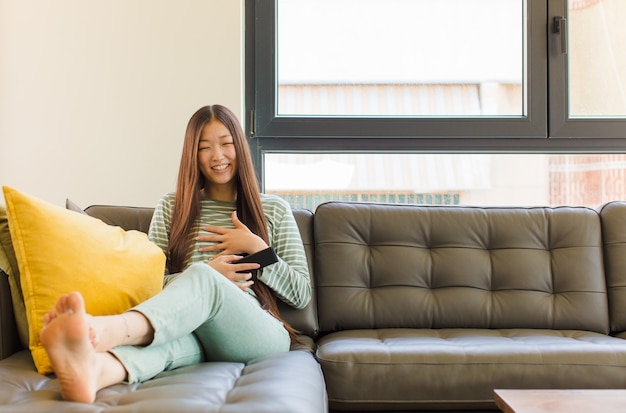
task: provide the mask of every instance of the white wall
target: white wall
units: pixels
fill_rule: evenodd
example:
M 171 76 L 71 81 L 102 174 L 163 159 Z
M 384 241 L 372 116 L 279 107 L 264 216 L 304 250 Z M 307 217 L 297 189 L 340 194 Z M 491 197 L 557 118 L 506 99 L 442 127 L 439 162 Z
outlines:
M 243 0 L 0 0 L 0 184 L 11 186 L 55 204 L 63 205 L 67 196 L 83 207 L 93 204 L 154 206 L 162 194 L 174 189 L 186 123 L 195 110 L 206 104 L 220 103 L 230 107 L 241 117 L 243 106 Z

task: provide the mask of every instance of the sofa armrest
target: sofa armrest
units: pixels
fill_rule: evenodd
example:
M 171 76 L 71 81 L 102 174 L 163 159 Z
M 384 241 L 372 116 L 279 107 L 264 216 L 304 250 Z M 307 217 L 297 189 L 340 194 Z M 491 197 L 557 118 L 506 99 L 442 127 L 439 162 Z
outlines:
M 21 349 L 13 310 L 11 294 L 7 274 L 0 270 L 0 359 L 3 359 L 13 354 Z

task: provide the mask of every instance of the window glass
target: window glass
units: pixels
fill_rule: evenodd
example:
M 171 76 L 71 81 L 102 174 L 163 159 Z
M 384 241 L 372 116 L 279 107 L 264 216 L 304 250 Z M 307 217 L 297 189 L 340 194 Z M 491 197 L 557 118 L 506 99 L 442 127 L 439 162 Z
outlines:
M 486 117 L 500 116 L 517 117 L 526 116 L 526 0 L 364 0 L 277 0 L 277 90 L 276 95 L 277 115 L 338 116 Z
M 301 154 L 265 154 L 265 192 L 278 195 L 288 200 L 293 207 L 314 210 L 320 203 L 335 200 L 410 204 L 477 205 L 580 205 L 595 207 L 605 202 L 626 199 L 626 155 L 622 154 Z
M 568 34 L 567 51 L 569 62 L 569 117 L 574 118 L 626 118 L 626 46 L 626 25 L 623 20 L 626 15 L 626 0 L 568 0 Z

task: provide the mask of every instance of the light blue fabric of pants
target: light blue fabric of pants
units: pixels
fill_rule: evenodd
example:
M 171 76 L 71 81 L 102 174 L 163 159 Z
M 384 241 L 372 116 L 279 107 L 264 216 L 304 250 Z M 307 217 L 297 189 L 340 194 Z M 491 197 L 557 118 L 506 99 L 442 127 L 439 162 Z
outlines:
M 261 356 L 290 350 L 290 337 L 281 322 L 262 309 L 255 298 L 241 290 L 225 277 L 205 263 L 195 263 L 168 283 L 161 292 L 130 310 L 140 312 L 145 315 L 154 328 L 154 339 L 149 346 L 120 346 L 109 350 L 124 366 L 128 374 L 128 382 L 132 383 L 145 381 L 164 371 L 204 361 L 224 361 L 247 362 Z

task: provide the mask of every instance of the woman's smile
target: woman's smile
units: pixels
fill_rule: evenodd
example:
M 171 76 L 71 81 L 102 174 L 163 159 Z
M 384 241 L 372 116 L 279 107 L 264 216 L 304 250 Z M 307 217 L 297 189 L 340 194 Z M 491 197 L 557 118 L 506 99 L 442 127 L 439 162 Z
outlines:
M 230 163 L 225 163 L 227 164 L 221 164 L 213 166 L 212 169 L 216 171 L 222 171 L 229 167 L 230 165 Z

